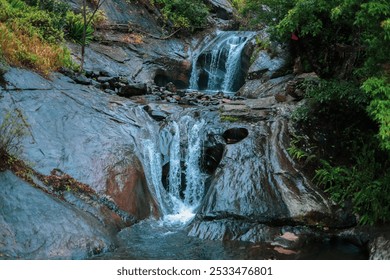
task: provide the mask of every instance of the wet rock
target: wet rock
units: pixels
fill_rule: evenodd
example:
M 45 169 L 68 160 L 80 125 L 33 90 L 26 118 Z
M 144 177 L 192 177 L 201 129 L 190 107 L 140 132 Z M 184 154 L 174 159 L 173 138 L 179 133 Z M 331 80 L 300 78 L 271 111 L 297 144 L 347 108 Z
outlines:
M 299 251 L 291 250 L 292 249 L 287 249 L 283 247 L 277 247 L 279 246 L 275 247 L 274 246 L 274 250 L 279 253 L 281 254 L 288 255 L 295 255 L 299 253 Z
M 156 57 L 155 64 L 159 66 L 155 73 L 154 81 L 157 86 L 166 87 L 166 85 L 172 83 L 178 89 L 184 89 L 188 88 L 189 84 L 189 79 L 191 71 L 191 65 L 190 60 L 181 58 L 165 56 L 165 57 L 162 56 L 159 58 Z M 172 92 L 175 92 L 174 87 L 170 86 L 171 89 L 165 88 Z
M 160 104 L 150 103 L 144 107 L 144 111 L 145 109 L 151 117 L 156 120 L 159 121 L 165 120 L 167 117 L 173 113 L 180 111 L 182 109 L 173 105 L 165 104 Z
M 127 211 L 137 219 L 141 219 L 145 217 L 147 211 L 153 212 L 155 201 L 147 192 L 142 184 L 142 168 L 136 165 L 136 159 L 139 155 L 135 146 L 141 137 L 137 137 L 141 127 L 153 123 L 146 112 L 129 101 L 116 95 L 112 96 L 94 88 L 82 86 L 73 83 L 69 78 L 59 74 L 54 74 L 51 81 L 46 80 L 38 75 L 34 75 L 34 84 L 48 84 L 51 90 L 25 90 L 16 96 L 12 92 L 4 91 L 0 106 L 0 111 L 19 109 L 29 126 L 29 133 L 23 140 L 24 151 L 21 157 L 33 165 L 35 170 L 48 176 L 53 169 L 59 169 L 81 182 L 90 185 L 98 195 L 108 195 L 118 193 L 114 186 L 114 180 L 119 178 L 125 187 L 122 192 L 136 197 L 125 198 L 133 204 L 128 206 L 119 195 L 113 195 L 112 202 L 120 205 L 118 210 Z M 18 84 L 20 79 L 13 79 L 14 75 L 6 76 L 8 82 L 12 87 Z M 135 164 L 132 169 L 131 164 L 119 164 L 126 159 L 133 159 Z M 30 77 L 31 73 L 25 70 L 18 70 L 20 76 L 26 73 L 26 77 Z M 148 210 L 135 209 L 137 205 L 146 205 Z M 139 194 L 145 192 L 142 199 L 138 202 Z M 111 170 L 115 170 L 118 177 L 113 176 Z M 106 191 L 110 185 L 110 193 Z
M 217 17 L 226 20 L 231 19 L 233 16 L 233 11 L 234 9 L 230 2 L 226 0 L 208 0 L 207 2 L 212 6 L 211 11 L 215 13 Z
M 248 71 L 248 76 L 247 76 L 249 80 L 260 79 L 264 77 L 275 78 L 279 75 L 284 75 L 285 69 L 288 62 L 288 55 L 286 51 L 279 50 L 279 55 L 272 54 L 272 58 L 269 52 L 265 50 L 260 50 L 257 54 L 255 61 L 253 62 Z
M 130 59 L 130 57 L 127 53 L 122 47 L 118 46 L 110 46 L 99 44 L 94 43 L 89 46 L 96 52 L 104 54 L 115 62 L 124 63 Z M 108 73 L 106 74 L 110 74 L 112 73 Z
M 219 143 L 213 146 L 205 147 L 203 149 L 201 160 L 201 166 L 204 171 L 209 174 L 213 174 L 216 169 L 218 166 L 222 158 L 224 150 L 224 145 Z
M 130 97 L 142 95 L 146 95 L 147 93 L 147 84 L 143 83 L 137 83 L 133 84 L 129 84 L 119 89 L 118 95 L 129 98 Z
M 54 88 L 52 84 L 37 74 L 38 73 L 31 72 L 16 68 L 10 68 L 3 76 L 4 83 L 7 83 L 7 90 L 49 90 Z
M 107 83 L 111 84 L 115 82 L 118 79 L 115 77 L 109 77 L 101 76 L 97 78 L 97 81 L 100 83 Z
M 278 78 L 270 79 L 265 81 L 260 79 L 261 80 L 251 80 L 247 81 L 237 94 L 239 96 L 251 99 L 257 99 L 257 98 L 273 96 L 281 92 L 284 92 L 285 88 L 286 82 L 293 79 L 294 75 L 283 76 Z
M 299 236 L 292 232 L 285 232 L 280 236 L 276 237 L 274 241 L 270 244 L 273 246 L 277 246 L 279 248 L 290 249 L 295 249 L 300 248 L 303 244 L 305 239 L 303 236 Z
M 92 83 L 91 79 L 87 78 L 85 75 L 79 74 L 81 75 L 77 75 L 74 77 L 74 81 L 79 84 L 84 85 L 91 85 Z
M 270 242 L 279 234 L 279 230 L 262 224 L 253 224 L 248 222 L 244 222 L 236 221 L 228 219 L 220 219 L 222 220 L 206 221 L 196 222 L 193 224 L 189 233 L 189 236 L 195 236 L 203 239 L 216 240 L 232 240 L 250 242 Z
M 140 219 L 145 219 L 152 216 L 158 216 L 158 205 L 153 204 L 151 208 L 150 201 L 154 201 L 148 189 L 146 178 L 139 160 L 132 155 L 130 153 L 125 159 L 112 166 L 108 172 L 107 183 L 107 189 L 106 194 L 109 195 L 120 209 Z
M 323 216 L 333 216 L 329 203 L 321 192 L 314 187 L 296 168 L 295 164 L 289 156 L 284 145 L 286 145 L 285 138 L 287 126 L 286 122 L 282 120 L 263 122 L 248 128 L 249 136 L 235 145 L 227 145 L 224 157 L 220 163 L 223 168 L 217 170 L 211 181 L 208 192 L 198 214 L 205 219 L 214 219 L 231 216 L 240 217 L 261 223 L 285 223 L 286 221 L 297 222 L 303 221 L 305 216 L 309 216 L 308 223 L 313 224 L 324 221 Z M 312 215 L 318 212 L 318 216 Z
M 369 244 L 370 252 L 370 259 L 373 260 L 390 260 L 390 239 L 387 238 L 383 236 L 380 236 L 376 238 Z
M 175 93 L 177 90 L 177 88 L 174 83 L 170 82 L 164 87 L 170 92 L 171 92 Z
M 111 250 L 115 244 L 114 229 L 102 224 L 99 220 L 56 198 L 50 196 L 32 187 L 9 172 L 2 172 L 0 176 L 1 187 L 0 192 L 0 232 L 1 236 L 0 243 L 0 259 L 82 259 Z

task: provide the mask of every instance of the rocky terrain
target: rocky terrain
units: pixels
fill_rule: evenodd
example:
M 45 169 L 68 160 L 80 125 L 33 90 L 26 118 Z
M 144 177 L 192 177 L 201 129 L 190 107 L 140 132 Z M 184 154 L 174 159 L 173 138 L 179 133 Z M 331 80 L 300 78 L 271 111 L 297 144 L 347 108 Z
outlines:
M 157 12 L 150 7 L 122 0 L 109 0 L 102 6 L 109 21 L 97 31 L 97 39 L 86 48 L 85 74 L 76 74 L 65 69 L 46 78 L 28 70 L 1 65 L 0 78 L 0 110 L 18 112 L 23 118 L 27 132 L 22 141 L 23 147 L 19 157 L 28 167 L 0 172 L 0 259 L 86 259 L 114 251 L 120 244 L 119 232 L 151 217 L 158 219 L 164 216 L 169 203 L 161 205 L 161 197 L 168 196 L 167 190 L 156 191 L 154 163 L 145 151 L 149 142 L 158 147 L 162 160 L 159 172 L 165 173 L 163 166 L 170 162 L 168 151 L 174 143 L 173 123 L 191 129 L 201 122 L 200 137 L 205 142 L 200 161 L 205 180 L 205 190 L 195 217 L 186 230 L 189 236 L 207 240 L 242 241 L 269 245 L 277 258 L 294 257 L 308 244 L 318 243 L 322 240 L 340 240 L 355 245 L 369 259 L 388 259 L 390 250 L 388 231 L 382 229 L 373 231 L 356 227 L 356 218 L 344 209 L 339 209 L 311 181 L 287 152 L 291 131 L 290 117 L 295 108 L 304 101 L 298 85 L 305 80 L 319 78 L 313 73 L 294 73 L 288 54 L 282 46 L 276 47 L 276 54 L 271 55 L 265 50 L 254 52 L 254 43 L 250 42 L 244 55 L 252 58 L 248 66 L 245 83 L 236 94 L 212 93 L 196 90 L 185 90 L 189 87 L 194 54 L 201 49 L 204 41 L 216 36 L 216 30 L 230 28 L 235 25 L 232 6 L 226 1 L 209 1 L 214 15 L 209 20 L 210 27 L 193 37 L 182 35 L 168 37 L 159 25 Z M 80 46 L 69 42 L 74 60 L 80 59 Z M 191 132 L 177 142 L 184 152 L 183 148 Z M 77 8 L 80 1 L 70 1 Z

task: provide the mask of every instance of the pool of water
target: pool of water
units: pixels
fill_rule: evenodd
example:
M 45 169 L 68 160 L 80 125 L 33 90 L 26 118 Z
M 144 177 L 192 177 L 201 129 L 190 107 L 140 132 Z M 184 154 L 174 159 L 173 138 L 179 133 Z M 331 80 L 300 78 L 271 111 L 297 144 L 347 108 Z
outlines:
M 159 220 L 154 220 L 150 219 L 139 223 L 129 228 L 124 229 L 118 234 L 119 244 L 118 248 L 114 251 L 95 257 L 95 259 L 115 259 L 138 260 L 206 260 L 210 259 L 219 260 L 225 260 L 278 259 L 315 259 L 330 260 L 345 259 L 352 260 L 367 259 L 368 255 L 364 251 L 350 243 L 326 240 L 317 244 L 311 244 L 305 248 L 301 248 L 298 254 L 286 255 L 277 253 L 272 246 L 265 244 L 235 241 L 227 241 L 205 240 L 194 237 L 187 236 L 188 229 L 177 222 L 173 223 Z

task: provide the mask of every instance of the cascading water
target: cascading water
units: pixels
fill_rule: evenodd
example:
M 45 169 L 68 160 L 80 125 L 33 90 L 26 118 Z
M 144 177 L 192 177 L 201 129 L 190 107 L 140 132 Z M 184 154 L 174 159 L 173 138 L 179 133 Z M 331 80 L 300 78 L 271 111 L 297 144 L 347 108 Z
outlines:
M 248 32 L 233 32 L 219 32 L 217 36 L 205 45 L 198 54 L 194 56 L 190 81 L 190 90 L 202 90 L 214 92 L 223 91 L 221 92 L 231 93 L 237 91 L 244 81 L 245 75 L 245 70 L 243 70 L 243 51 L 248 42 L 253 38 L 254 33 Z
M 150 132 L 144 134 L 145 138 L 140 141 L 144 168 L 147 175 L 149 185 L 161 211 L 163 221 L 170 223 L 185 224 L 193 218 L 204 194 L 204 188 L 205 176 L 202 172 L 200 166 L 202 147 L 202 137 L 204 133 L 205 124 L 205 120 L 197 120 L 187 115 L 177 120 L 173 120 L 166 125 L 158 134 L 151 132 L 155 127 L 150 128 Z M 169 165 L 169 171 L 167 177 L 167 186 L 164 187 L 162 180 L 163 170 L 163 165 Z

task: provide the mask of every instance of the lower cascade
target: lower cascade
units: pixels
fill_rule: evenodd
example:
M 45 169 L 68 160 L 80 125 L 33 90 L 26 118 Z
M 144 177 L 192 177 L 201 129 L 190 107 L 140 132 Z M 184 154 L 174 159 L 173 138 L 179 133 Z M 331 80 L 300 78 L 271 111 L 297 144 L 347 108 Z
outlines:
M 304 202 L 314 209 L 313 201 L 322 199 L 304 185 L 302 178 L 293 179 L 287 174 L 289 182 L 283 182 L 283 173 L 277 170 L 273 176 L 270 171 L 279 168 L 277 155 L 271 151 L 279 149 L 279 139 L 275 136 L 285 129 L 282 122 L 271 124 L 270 128 L 249 126 L 238 127 L 219 122 L 216 112 L 206 112 L 194 109 L 186 109 L 169 117 L 160 127 L 154 123 L 149 123 L 143 109 L 137 111 L 146 122 L 135 139 L 149 188 L 159 209 L 159 218 L 151 217 L 121 230 L 118 235 L 122 245 L 114 251 L 103 254 L 94 258 L 109 259 L 242 259 L 272 258 L 276 251 L 268 243 L 284 245 L 283 236 L 297 238 L 300 234 L 309 235 L 312 233 L 303 227 L 283 227 L 269 226 L 267 222 L 273 220 L 273 215 L 280 216 L 290 215 L 294 207 L 306 208 L 294 199 L 297 187 L 304 189 L 301 194 Z M 336 244 L 324 242 L 313 246 L 313 251 L 322 250 L 326 258 L 360 258 L 364 257 L 357 247 L 341 242 Z M 302 251 L 299 258 L 314 258 L 311 247 Z M 277 185 L 283 186 L 292 196 L 280 197 Z M 243 214 L 260 221 L 256 222 L 244 218 Z M 262 141 L 253 141 L 262 136 Z M 280 236 L 280 232 L 286 231 L 284 235 Z M 231 217 L 243 217 L 236 220 Z M 200 220 L 197 215 L 203 216 Z
M 197 120 L 188 115 L 175 120 L 171 121 L 161 128 L 159 134 L 148 134 L 155 136 L 151 139 L 142 139 L 142 145 L 145 171 L 148 175 L 148 180 L 160 209 L 164 221 L 186 225 L 195 215 L 195 211 L 199 206 L 205 191 L 204 187 L 207 174 L 202 171 L 200 166 L 202 154 L 203 140 L 202 138 L 205 130 L 205 120 Z
M 190 80 L 190 90 L 202 90 L 214 92 L 220 92 L 231 93 L 235 92 L 241 87 L 244 82 L 246 72 L 249 66 L 247 60 L 250 60 L 244 56 L 243 52 L 248 43 L 253 37 L 255 33 L 247 32 L 220 31 L 215 38 L 205 44 L 205 45 L 194 58 Z

